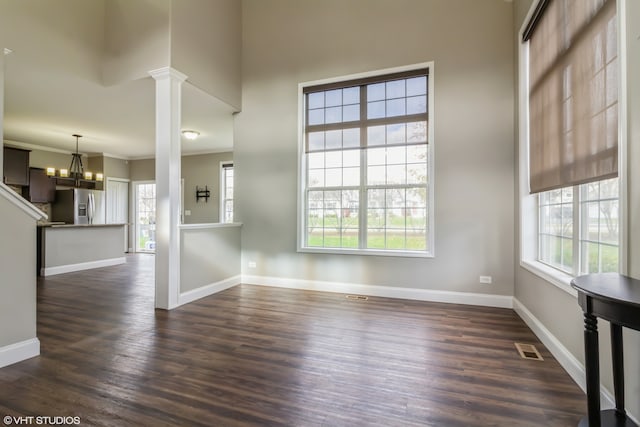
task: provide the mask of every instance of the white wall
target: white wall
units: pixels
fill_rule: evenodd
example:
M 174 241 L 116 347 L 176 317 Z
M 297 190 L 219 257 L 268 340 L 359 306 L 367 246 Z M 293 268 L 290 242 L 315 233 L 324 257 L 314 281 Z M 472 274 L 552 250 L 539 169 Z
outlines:
M 640 30 L 637 25 L 640 20 L 640 3 L 635 0 L 624 0 L 628 11 L 625 20 L 630 31 L 623 36 L 627 42 L 628 64 L 626 71 L 628 77 L 627 104 L 629 121 L 627 134 L 628 156 L 623 161 L 629 171 L 627 196 L 629 205 L 624 213 L 628 217 L 629 225 L 625 236 L 629 244 L 629 250 L 627 255 L 628 274 L 635 277 L 640 277 L 640 200 L 640 171 L 637 166 L 640 161 L 640 82 L 635 76 L 640 75 Z M 519 229 L 516 233 L 515 297 L 561 344 L 568 352 L 568 357 L 577 359 L 580 364 L 584 365 L 583 329 L 583 315 L 576 298 L 519 266 L 520 253 Z M 640 419 L 640 368 L 638 362 L 640 351 L 640 334 L 634 331 L 624 330 L 626 398 L 627 408 L 636 419 Z M 600 369 L 602 382 L 609 392 L 613 391 L 609 331 L 608 323 L 600 320 L 599 324 L 600 338 Z M 514 5 L 514 41 L 533 0 L 515 0 Z M 519 224 L 519 195 L 516 195 L 515 214 L 516 224 Z M 519 102 L 516 96 L 516 109 Z M 516 155 L 516 169 L 518 163 Z
M 236 116 L 234 150 L 236 177 L 236 219 L 242 223 L 243 274 L 438 290 L 511 295 L 513 291 L 513 203 L 514 181 L 513 158 L 513 71 L 512 4 L 501 0 L 478 1 L 474 0 L 350 0 L 305 1 L 291 0 L 245 0 L 243 4 L 243 111 Z M 435 259 L 423 259 L 391 257 L 296 254 L 298 83 L 427 61 L 435 62 Z M 493 275 L 493 285 L 479 285 L 478 275 Z M 255 261 L 258 268 L 248 269 L 248 261 Z

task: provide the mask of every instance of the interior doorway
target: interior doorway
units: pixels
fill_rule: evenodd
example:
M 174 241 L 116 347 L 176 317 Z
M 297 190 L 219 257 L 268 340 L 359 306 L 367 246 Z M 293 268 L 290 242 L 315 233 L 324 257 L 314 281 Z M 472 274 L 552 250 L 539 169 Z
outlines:
M 106 203 L 106 224 L 125 224 L 124 229 L 125 236 L 124 241 L 124 252 L 129 252 L 132 248 L 129 242 L 129 183 L 129 179 L 107 178 L 105 183 Z
M 135 210 L 134 215 L 135 220 L 134 229 L 134 239 L 133 246 L 135 252 L 140 252 L 155 253 L 156 240 L 155 236 L 156 214 L 156 185 L 154 181 L 138 181 L 133 183 L 134 197 L 134 206 Z

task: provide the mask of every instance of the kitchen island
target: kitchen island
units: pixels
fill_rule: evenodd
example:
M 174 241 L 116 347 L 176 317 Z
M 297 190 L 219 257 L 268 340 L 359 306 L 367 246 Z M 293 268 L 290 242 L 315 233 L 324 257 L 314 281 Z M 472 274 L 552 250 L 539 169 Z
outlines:
M 125 224 L 46 224 L 38 227 L 38 273 L 43 276 L 49 276 L 64 273 L 122 264 L 126 262 L 124 254 Z

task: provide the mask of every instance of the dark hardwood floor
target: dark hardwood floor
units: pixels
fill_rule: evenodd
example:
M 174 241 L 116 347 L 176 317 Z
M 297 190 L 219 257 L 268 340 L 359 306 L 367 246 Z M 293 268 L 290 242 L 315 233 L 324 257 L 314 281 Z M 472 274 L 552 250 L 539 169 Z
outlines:
M 241 285 L 169 312 L 153 310 L 153 256 L 131 255 L 126 265 L 61 275 L 38 280 L 38 332 L 42 356 L 0 369 L 0 416 L 80 416 L 81 425 L 128 426 L 264 426 L 575 426 L 586 411 L 586 397 L 512 310 L 378 298 L 361 301 L 346 300 L 345 295 Z M 544 362 L 520 359 L 513 342 L 534 343 L 545 358 Z

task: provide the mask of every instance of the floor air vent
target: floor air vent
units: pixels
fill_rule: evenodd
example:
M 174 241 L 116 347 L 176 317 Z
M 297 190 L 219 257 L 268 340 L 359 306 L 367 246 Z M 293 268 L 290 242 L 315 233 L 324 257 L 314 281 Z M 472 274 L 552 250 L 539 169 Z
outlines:
M 368 298 L 367 296 L 359 295 L 346 295 L 346 298 L 351 300 L 355 300 L 364 301 L 368 300 Z
M 518 343 L 514 343 L 517 350 L 521 357 L 525 359 L 537 360 L 542 361 L 544 360 L 534 345 Z

